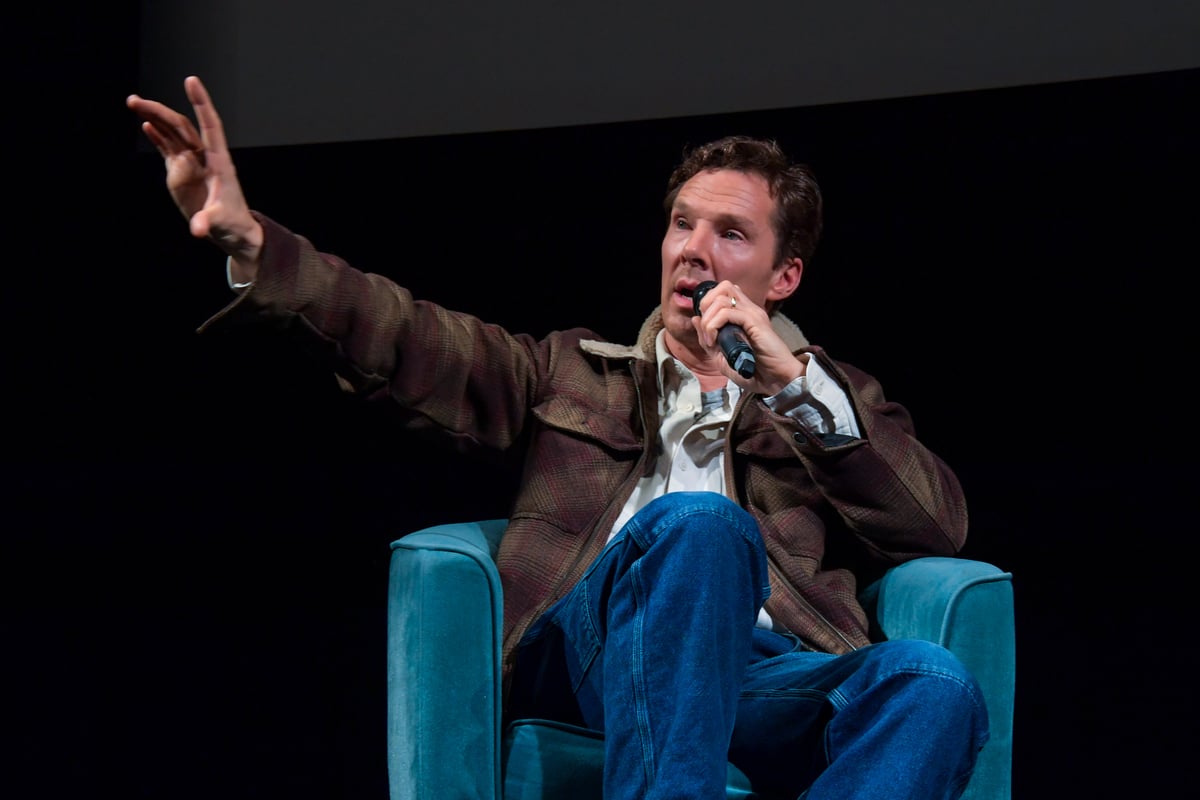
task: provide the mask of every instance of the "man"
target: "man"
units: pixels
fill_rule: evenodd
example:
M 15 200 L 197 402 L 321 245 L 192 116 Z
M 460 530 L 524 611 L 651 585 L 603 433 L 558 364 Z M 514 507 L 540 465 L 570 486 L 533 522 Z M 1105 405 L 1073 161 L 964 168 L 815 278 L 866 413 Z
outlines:
M 921 555 L 954 555 L 965 541 L 967 517 L 960 485 L 951 470 L 914 438 L 908 412 L 886 399 L 876 380 L 811 345 L 777 309 L 796 289 L 821 234 L 820 190 L 806 167 L 790 163 L 773 143 L 733 136 L 693 150 L 669 179 L 660 301 L 633 346 L 615 345 L 578 328 L 534 339 L 422 301 L 384 277 L 362 273 L 249 207 L 240 188 L 218 115 L 199 79 L 190 76 L 184 83 L 200 129 L 175 110 L 134 95 L 127 102 L 166 161 L 168 189 L 197 237 L 208 237 L 224 252 L 235 299 L 202 329 L 239 317 L 328 353 L 346 390 L 390 398 L 408 427 L 449 436 L 461 450 L 522 448 L 522 479 L 497 559 L 504 587 L 504 659 L 506 713 L 560 718 L 605 731 L 606 798 L 723 798 L 727 758 L 742 769 L 762 796 L 829 798 L 952 798 L 960 795 L 987 736 L 986 710 L 975 681 L 948 651 L 926 642 L 869 642 L 851 563 L 886 567 Z M 739 325 L 756 358 L 751 374 L 735 373 L 718 342 L 718 332 Z

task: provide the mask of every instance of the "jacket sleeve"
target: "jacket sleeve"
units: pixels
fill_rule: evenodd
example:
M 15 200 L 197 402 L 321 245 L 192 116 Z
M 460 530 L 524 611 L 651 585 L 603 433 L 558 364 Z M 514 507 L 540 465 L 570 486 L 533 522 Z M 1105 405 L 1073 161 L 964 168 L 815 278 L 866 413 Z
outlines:
M 547 346 L 526 335 L 511 335 L 499 327 L 412 297 L 411 292 L 385 277 L 358 271 L 336 256 L 318 252 L 311 242 L 256 212 L 265 232 L 262 262 L 255 282 L 199 328 L 200 332 L 250 326 L 291 338 L 300 349 L 332 366 L 343 389 L 372 397 L 391 399 L 407 428 L 439 430 L 465 449 L 477 447 L 505 450 L 519 437 L 532 399 L 536 394 Z
M 772 413 L 771 422 L 786 439 L 820 491 L 849 530 L 861 540 L 872 553 L 888 562 L 900 562 L 924 555 L 953 555 L 962 549 L 967 536 L 968 518 L 965 498 L 959 480 L 950 467 L 916 438 L 910 415 L 903 406 L 887 400 L 878 381 L 856 368 L 831 359 L 819 347 L 808 350 L 846 391 L 857 415 L 862 438 L 816 434 L 793 418 Z

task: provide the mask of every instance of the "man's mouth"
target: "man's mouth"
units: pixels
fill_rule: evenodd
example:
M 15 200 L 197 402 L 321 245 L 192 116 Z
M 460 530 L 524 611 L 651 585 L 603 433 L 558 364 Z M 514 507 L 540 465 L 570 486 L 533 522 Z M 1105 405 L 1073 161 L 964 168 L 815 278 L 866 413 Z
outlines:
M 675 292 L 674 305 L 681 311 L 685 311 L 690 314 L 694 313 L 694 301 L 695 289 L 699 282 L 693 281 L 683 281 L 675 285 Z

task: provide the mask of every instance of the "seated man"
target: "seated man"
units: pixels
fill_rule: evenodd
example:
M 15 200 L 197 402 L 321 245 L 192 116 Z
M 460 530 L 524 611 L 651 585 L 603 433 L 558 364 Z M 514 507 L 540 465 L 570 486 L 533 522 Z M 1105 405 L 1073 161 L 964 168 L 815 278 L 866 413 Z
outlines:
M 451 436 L 461 451 L 521 449 L 522 479 L 497 557 L 505 598 L 503 655 L 506 712 L 578 722 L 605 733 L 605 798 L 723 798 L 727 760 L 740 767 L 763 797 L 953 799 L 961 794 L 988 734 L 986 709 L 975 680 L 947 650 L 923 641 L 870 642 L 856 593 L 860 580 L 849 565 L 890 566 L 919 556 L 956 554 L 966 538 L 967 516 L 961 486 L 949 467 L 915 438 L 907 410 L 886 398 L 877 380 L 809 343 L 779 308 L 796 290 L 822 230 L 822 198 L 812 174 L 769 141 L 733 136 L 693 149 L 668 179 L 659 299 L 632 345 L 617 345 L 579 328 L 539 338 L 507 331 L 419 299 L 387 278 L 358 271 L 249 206 L 240 188 L 219 117 L 199 78 L 184 82 L 200 130 L 184 114 L 134 94 L 127 102 L 165 159 L 168 190 L 197 237 L 207 237 L 223 251 L 234 298 L 204 329 L 241 317 L 328 353 L 348 391 L 388 396 L 409 427 Z M 753 369 L 733 370 L 721 343 L 733 331 L 753 354 Z

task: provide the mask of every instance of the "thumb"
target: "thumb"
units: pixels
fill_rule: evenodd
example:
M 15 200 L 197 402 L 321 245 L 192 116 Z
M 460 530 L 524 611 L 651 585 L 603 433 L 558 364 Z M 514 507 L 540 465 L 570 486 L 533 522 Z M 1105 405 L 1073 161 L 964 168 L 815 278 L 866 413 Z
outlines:
M 195 238 L 206 238 L 211 228 L 211 223 L 207 209 L 201 209 L 192 216 L 189 222 L 190 231 Z

